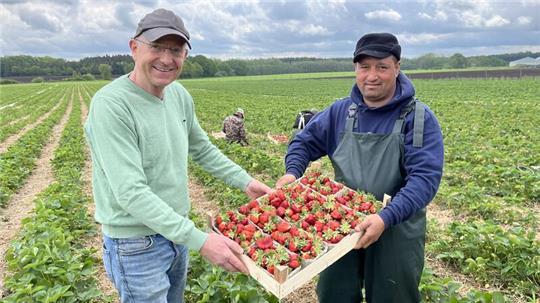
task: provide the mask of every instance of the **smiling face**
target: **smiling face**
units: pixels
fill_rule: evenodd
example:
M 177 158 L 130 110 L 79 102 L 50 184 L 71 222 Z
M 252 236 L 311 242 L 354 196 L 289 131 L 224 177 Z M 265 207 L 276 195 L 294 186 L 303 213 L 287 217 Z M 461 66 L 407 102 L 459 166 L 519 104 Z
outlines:
M 400 68 L 400 64 L 395 57 L 391 56 L 381 59 L 366 56 L 358 61 L 355 65 L 356 79 L 357 85 L 363 96 L 365 103 L 371 107 L 380 107 L 388 103 L 392 98 L 394 94 L 396 86 L 396 79 L 399 73 Z
M 161 98 L 165 87 L 177 79 L 182 69 L 183 64 L 187 56 L 187 50 L 185 41 L 174 35 L 167 35 L 153 42 L 148 42 L 141 36 L 130 41 L 130 46 L 135 65 L 134 69 L 129 78 L 137 85 L 149 93 L 157 97 Z M 170 49 L 182 49 L 179 53 L 175 54 L 176 52 Z

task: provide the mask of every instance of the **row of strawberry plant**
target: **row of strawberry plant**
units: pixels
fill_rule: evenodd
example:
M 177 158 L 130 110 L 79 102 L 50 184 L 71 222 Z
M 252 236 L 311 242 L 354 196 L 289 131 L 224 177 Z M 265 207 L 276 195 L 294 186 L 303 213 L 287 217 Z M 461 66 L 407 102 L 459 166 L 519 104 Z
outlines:
M 3 154 L 0 160 L 0 206 L 4 206 L 13 193 L 21 187 L 35 166 L 35 162 L 41 153 L 43 147 L 47 142 L 51 134 L 54 125 L 58 123 L 66 110 L 68 102 L 65 94 L 60 101 L 60 105 L 49 117 L 36 127 L 23 136 Z
M 96 266 L 100 263 L 94 256 L 96 250 L 85 248 L 84 238 L 95 232 L 92 220 L 87 212 L 88 197 L 83 193 L 83 182 L 81 176 L 85 161 L 84 140 L 81 124 L 80 102 L 74 100 L 72 113 L 62 135 L 59 146 L 52 162 L 55 180 L 36 200 L 35 214 L 30 218 L 25 219 L 19 236 L 12 244 L 7 253 L 8 269 L 14 274 L 6 279 L 5 285 L 9 293 L 4 302 L 95 302 L 103 298 L 97 287 L 96 274 Z
M 65 93 L 66 87 L 56 89 L 47 91 L 41 95 L 37 94 L 21 103 L 20 106 L 7 111 L 2 111 L 2 115 L 6 117 L 3 121 L 0 127 L 0 143 L 11 135 L 15 134 L 20 131 L 24 127 L 35 122 L 40 117 L 51 111 L 58 102 L 58 101 Z
M 446 156 L 445 181 L 449 186 L 444 194 L 457 197 L 450 207 L 470 211 L 471 200 L 464 196 L 469 192 L 461 190 L 465 186 L 476 185 L 475 191 L 494 202 L 504 205 L 532 206 L 540 201 L 540 177 L 537 157 L 534 151 L 540 149 L 540 134 L 535 129 L 540 122 L 540 117 L 536 114 L 540 109 L 540 89 L 535 78 L 520 80 L 446 81 L 422 81 L 416 82 L 421 99 L 425 98 L 438 115 L 445 136 Z M 481 215 L 481 206 L 473 205 L 471 209 Z M 491 209 L 487 209 L 485 219 L 491 216 Z
M 469 290 L 466 294 L 462 295 L 461 292 L 462 285 L 448 277 L 444 278 L 437 277 L 430 268 L 425 268 L 422 274 L 421 280 L 419 288 L 422 296 L 422 302 L 431 303 L 441 303 L 445 302 L 460 303 L 501 303 L 508 302 L 506 298 L 499 292 L 495 292 L 481 291 L 474 289 Z
M 14 107 L 12 106 L 17 106 L 19 102 L 27 99 L 31 96 L 36 94 L 40 94 L 48 90 L 52 90 L 54 86 L 47 84 L 43 84 L 30 84 L 12 85 L 6 86 L 4 85 L 0 86 L 0 92 L 2 97 L 0 100 L 0 108 L 4 109 Z
M 528 230 L 518 225 L 503 228 L 498 224 L 488 221 L 470 220 L 466 222 L 452 222 L 445 231 L 439 231 L 438 238 L 428 244 L 428 249 L 435 257 L 460 270 L 480 283 L 503 289 L 508 295 L 528 297 L 530 298 L 540 290 L 540 242 L 536 237 L 534 230 Z

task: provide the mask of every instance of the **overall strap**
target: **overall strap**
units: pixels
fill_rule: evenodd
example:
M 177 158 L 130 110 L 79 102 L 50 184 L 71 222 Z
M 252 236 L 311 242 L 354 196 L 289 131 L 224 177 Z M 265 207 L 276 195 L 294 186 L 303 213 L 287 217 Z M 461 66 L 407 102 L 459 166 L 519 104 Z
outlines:
M 413 98 L 401 111 L 399 117 L 394 124 L 393 133 L 402 133 L 403 131 L 404 122 L 405 118 L 410 112 L 414 111 L 415 113 L 413 128 L 413 147 L 422 147 L 423 145 L 424 118 L 425 114 L 425 105 L 415 98 Z
M 425 112 L 425 107 L 423 103 L 417 100 L 415 108 L 415 113 L 413 131 L 413 147 L 422 147 L 423 145 L 424 120 Z
M 349 107 L 348 111 L 348 115 L 346 119 L 346 122 L 345 131 L 350 132 L 352 132 L 354 127 L 356 123 L 356 115 L 358 107 L 356 103 L 355 105 L 354 101 Z

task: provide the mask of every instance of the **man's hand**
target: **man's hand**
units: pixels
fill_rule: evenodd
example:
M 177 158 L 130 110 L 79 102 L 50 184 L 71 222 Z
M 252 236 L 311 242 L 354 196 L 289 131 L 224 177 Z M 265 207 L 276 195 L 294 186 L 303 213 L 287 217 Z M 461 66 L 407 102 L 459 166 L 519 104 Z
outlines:
M 385 228 L 385 224 L 381 217 L 377 214 L 373 214 L 366 217 L 361 223 L 356 226 L 355 230 L 359 232 L 365 232 L 360 238 L 356 244 L 355 249 L 366 248 L 378 240 Z
M 284 186 L 293 182 L 297 179 L 296 178 L 294 175 L 290 174 L 286 174 L 280 178 L 277 182 L 275 187 L 278 189 L 283 187 Z
M 248 270 L 239 257 L 243 252 L 242 248 L 237 243 L 226 237 L 213 232 L 210 234 L 200 250 L 201 255 L 211 263 L 219 266 L 230 272 L 242 272 L 247 274 Z
M 263 195 L 271 193 L 272 189 L 263 183 L 262 183 L 257 180 L 253 179 L 248 185 L 245 190 L 246 195 L 251 198 L 254 199 L 259 197 Z

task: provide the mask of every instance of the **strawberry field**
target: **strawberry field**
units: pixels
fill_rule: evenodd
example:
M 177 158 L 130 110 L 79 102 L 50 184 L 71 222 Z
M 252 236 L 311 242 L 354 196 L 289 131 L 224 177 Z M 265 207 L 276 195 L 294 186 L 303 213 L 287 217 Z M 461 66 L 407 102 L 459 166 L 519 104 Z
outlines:
M 428 230 L 426 248 L 426 263 L 420 287 L 424 302 L 537 302 L 540 291 L 540 122 L 540 80 L 533 78 L 516 80 L 508 79 L 414 80 L 418 98 L 430 106 L 439 119 L 445 142 L 445 166 L 443 179 L 437 196 L 428 209 Z M 0 244 L 0 296 L 4 302 L 112 302 L 118 301 L 101 268 L 99 227 L 92 222 L 93 211 L 88 181 L 89 165 L 81 124 L 84 120 L 91 96 L 106 82 L 61 83 L 0 86 L 0 225 L 3 235 Z M 193 80 L 180 80 L 194 98 L 199 121 L 214 143 L 227 155 L 254 176 L 272 186 L 284 172 L 285 140 L 270 140 L 290 135 L 296 114 L 302 110 L 314 108 L 321 110 L 338 98 L 348 95 L 354 80 L 339 74 L 271 76 Z M 277 298 L 264 290 L 255 280 L 240 274 L 231 274 L 211 265 L 192 252 L 185 302 L 278 302 Z M 230 188 L 190 162 L 191 179 L 198 189 L 193 197 L 205 201 L 205 205 L 193 204 L 192 220 L 206 227 L 205 211 L 210 210 L 228 217 L 226 210 L 244 212 L 250 201 L 241 191 Z M 220 132 L 223 119 L 238 107 L 244 108 L 250 145 L 242 147 L 212 135 Z M 306 236 L 295 242 L 279 238 L 302 232 L 277 221 L 268 232 L 278 242 L 293 243 L 287 250 L 315 258 L 326 246 Z M 283 302 L 316 302 L 314 284 L 310 283 L 286 297 Z M 332 170 L 328 159 L 320 159 L 322 173 L 332 176 Z M 47 168 L 51 171 L 40 180 L 34 178 Z M 255 240 L 265 240 L 255 229 L 252 236 Z M 317 229 L 309 218 L 304 227 Z M 278 217 L 289 218 L 296 213 L 292 211 Z M 335 221 L 346 214 L 333 213 Z M 328 242 L 338 233 L 328 232 Z M 298 268 L 293 258 L 285 262 Z

